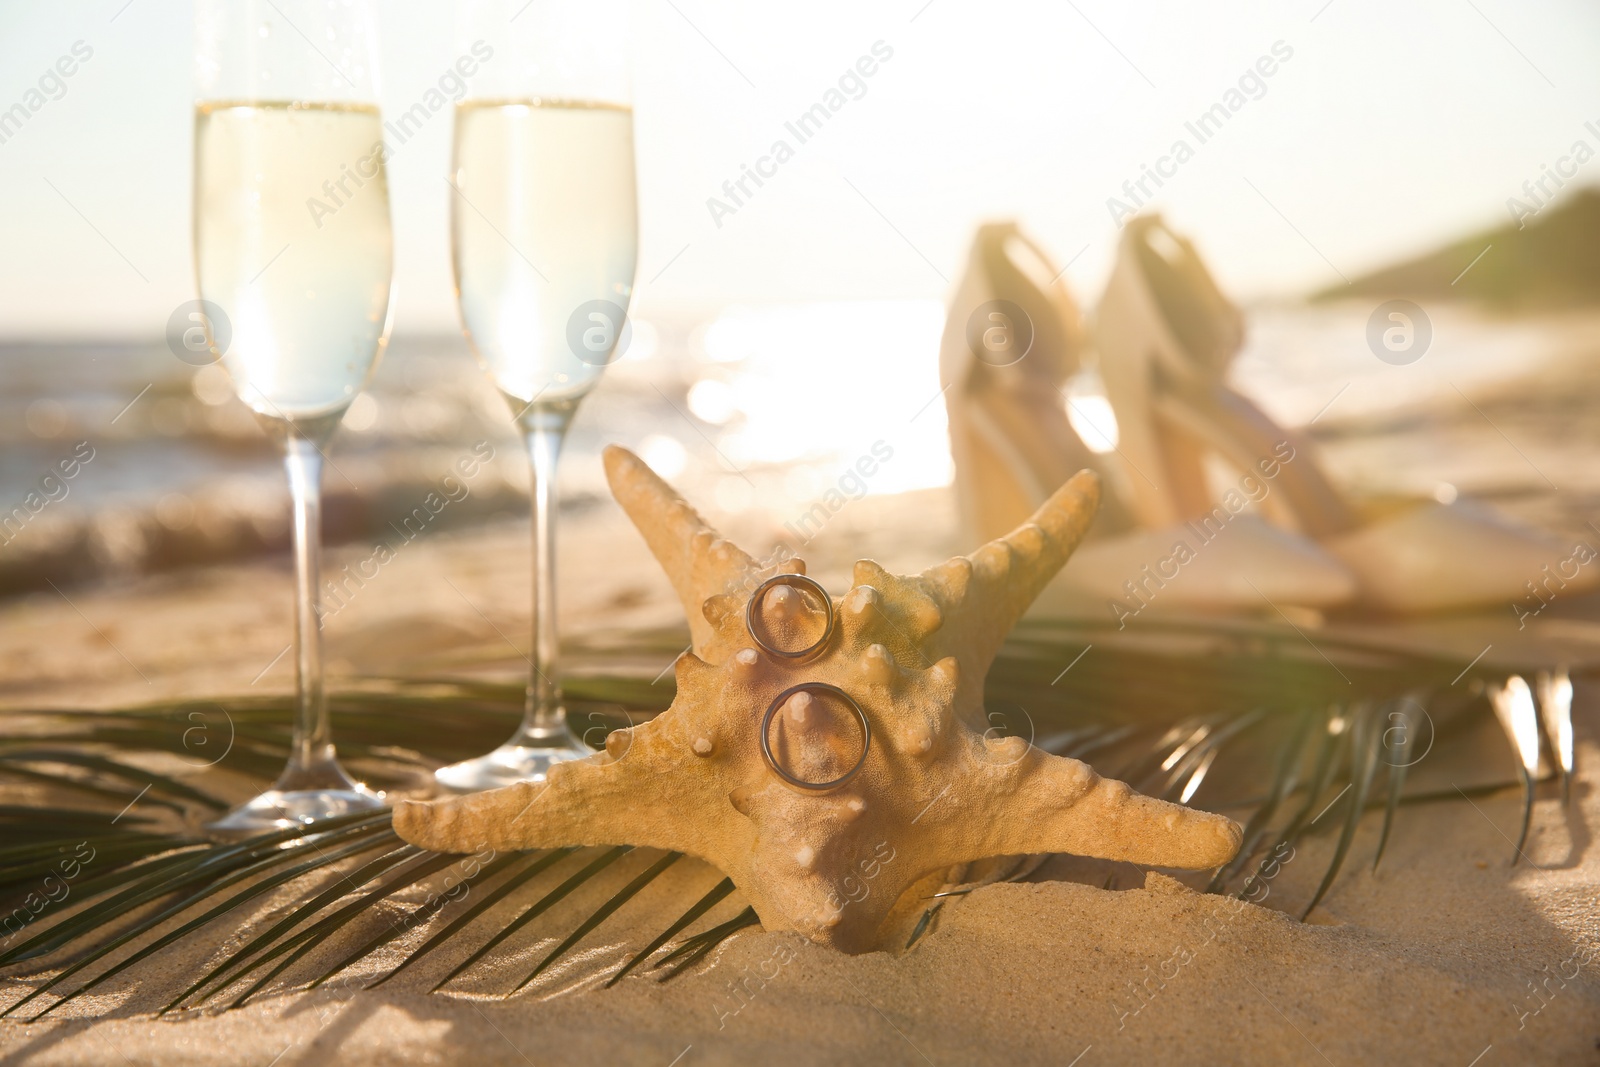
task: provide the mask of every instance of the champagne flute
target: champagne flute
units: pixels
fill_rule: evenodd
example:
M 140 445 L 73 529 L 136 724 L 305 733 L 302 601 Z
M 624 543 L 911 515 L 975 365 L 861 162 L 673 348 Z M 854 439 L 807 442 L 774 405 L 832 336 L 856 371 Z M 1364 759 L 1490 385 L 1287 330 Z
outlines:
M 532 469 L 533 571 L 532 655 L 523 722 L 508 741 L 487 755 L 439 769 L 435 777 L 446 789 L 467 792 L 545 778 L 552 764 L 593 754 L 568 728 L 560 687 L 555 555 L 556 471 L 562 441 L 578 405 L 626 342 L 626 313 L 635 276 L 637 213 L 624 3 L 613 0 L 461 0 L 457 7 L 462 51 L 490 52 L 456 111 L 451 197 L 454 273 L 464 331 L 474 351 L 508 402 L 526 444 Z
M 283 452 L 292 500 L 297 603 L 294 640 L 296 696 L 292 746 L 287 765 L 271 788 L 211 825 L 217 833 L 242 835 L 382 806 L 384 797 L 352 779 L 338 763 L 331 735 L 323 674 L 319 600 L 321 478 L 327 442 L 369 377 L 389 335 L 393 249 L 381 121 L 377 104 L 375 15 L 369 0 L 197 0 L 194 250 L 199 293 L 209 313 L 218 308 L 231 323 L 231 344 L 219 355 L 238 393 Z

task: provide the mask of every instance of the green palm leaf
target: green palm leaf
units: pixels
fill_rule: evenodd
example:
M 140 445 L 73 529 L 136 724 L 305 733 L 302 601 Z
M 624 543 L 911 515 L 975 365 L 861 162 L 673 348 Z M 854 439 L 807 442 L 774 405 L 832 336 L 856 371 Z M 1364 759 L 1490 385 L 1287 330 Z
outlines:
M 435 992 L 480 959 L 496 946 L 520 930 L 583 884 L 632 850 L 632 846 L 618 846 L 605 851 L 582 869 L 538 900 L 436 984 L 430 992 Z
M 611 978 L 605 984 L 607 988 L 614 985 L 678 934 L 692 924 L 715 905 L 732 893 L 735 887 L 731 879 L 725 877 L 697 901 L 674 922 L 645 947 L 636 954 Z
M 212 934 L 217 921 L 229 917 L 249 933 L 161 1010 L 213 999 L 236 987 L 234 1007 L 258 996 L 296 965 L 325 949 L 307 979 L 314 988 L 391 944 L 406 943 L 401 961 L 371 983 L 374 988 L 472 935 L 497 905 L 518 901 L 516 914 L 431 987 L 442 988 L 567 898 L 583 905 L 516 989 L 523 989 L 650 886 L 680 857 L 662 854 L 621 885 L 602 874 L 631 851 L 627 846 L 497 855 L 456 884 L 472 884 L 463 898 L 430 890 L 420 903 L 406 901 L 462 858 L 430 854 L 398 841 L 386 812 L 360 814 L 220 845 L 191 832 L 224 804 L 208 789 L 210 770 L 179 776 L 147 772 L 139 753 L 164 753 L 194 762 L 187 731 L 208 723 L 222 771 L 265 779 L 283 765 L 292 715 L 283 697 L 182 702 L 111 711 L 13 713 L 19 737 L 0 743 L 0 775 L 78 799 L 79 807 L 0 806 L 0 921 L 8 922 L 0 967 L 26 967 L 44 977 L 1 1015 L 54 998 L 31 1017 L 42 1018 L 164 951 Z M 1462 663 L 1330 636 L 1318 640 L 1344 679 L 1286 627 L 1256 623 L 1209 624 L 1148 620 L 1135 638 L 1102 623 L 1026 622 L 1002 651 L 985 685 L 990 708 L 1026 709 L 1030 739 L 1047 751 L 1084 759 L 1157 795 L 1247 811 L 1243 848 L 1208 886 L 1246 894 L 1271 872 L 1275 855 L 1307 835 L 1340 828 L 1331 861 L 1306 912 L 1321 902 L 1340 876 L 1361 814 L 1375 803 L 1385 810 L 1374 869 L 1402 805 L 1427 798 L 1405 774 L 1420 713 L 1440 731 L 1483 721 L 1483 689 L 1505 675 L 1475 664 L 1461 686 Z M 334 697 L 343 754 L 373 783 L 410 788 L 439 762 L 472 756 L 500 742 L 521 714 L 521 685 L 477 680 L 420 678 L 362 683 Z M 595 663 L 637 663 L 636 670 L 580 675 L 567 684 L 571 714 L 592 736 L 650 715 L 670 701 L 674 684 L 655 673 L 687 640 L 677 629 L 594 638 L 575 651 Z M 603 984 L 609 987 L 652 960 L 662 982 L 690 971 L 733 935 L 760 922 L 749 907 L 697 933 L 687 933 L 737 890 L 725 877 L 709 890 L 687 890 L 681 910 Z M 39 881 L 59 874 L 64 853 L 93 847 L 94 858 L 60 904 L 40 905 Z M 976 882 L 940 893 L 909 932 L 908 950 L 929 935 L 941 910 L 980 886 Z M 303 885 L 302 899 L 268 923 L 255 920 L 272 893 Z M 581 852 L 578 870 L 547 890 L 532 887 L 540 875 Z M 1025 878 L 1037 863 L 1005 864 L 987 880 Z M 381 906 L 403 914 L 373 930 L 362 925 Z M 1381 797 L 1374 785 L 1379 758 L 1391 765 Z M 1390 743 L 1393 720 L 1407 741 Z
M 554 949 L 524 978 L 518 983 L 513 992 L 522 989 L 550 965 L 668 868 L 683 856 L 680 852 L 668 852 L 652 865 L 601 905 Z
M 368 988 L 374 988 L 388 981 L 422 957 L 453 938 L 476 918 L 546 869 L 577 850 L 576 848 L 555 849 L 534 859 L 481 899 L 411 953 L 391 971 L 372 983 Z
M 86 982 L 33 1017 L 34 1022 L 117 974 L 244 903 L 329 863 L 335 863 L 379 846 L 382 841 L 358 840 L 274 873 L 226 899 Z M 198 892 L 180 904 L 161 912 L 95 950 L 58 974 L 2 1014 L 7 1014 L 114 951 L 155 929 L 168 919 L 195 905 L 208 900 L 221 890 L 257 875 L 281 863 L 280 857 L 271 856 L 241 869 Z

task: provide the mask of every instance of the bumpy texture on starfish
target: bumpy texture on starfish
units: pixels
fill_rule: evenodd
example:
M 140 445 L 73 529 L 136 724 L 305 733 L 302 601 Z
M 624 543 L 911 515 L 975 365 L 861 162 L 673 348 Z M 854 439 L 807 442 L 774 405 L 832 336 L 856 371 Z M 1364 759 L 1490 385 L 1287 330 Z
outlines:
M 914 576 L 896 576 L 866 559 L 855 564 L 853 589 L 836 604 L 837 624 L 825 647 L 803 662 L 759 652 L 746 624 L 745 606 L 761 580 L 779 573 L 804 573 L 798 558 L 761 564 L 719 535 L 637 456 L 614 446 L 604 453 L 610 487 L 668 574 L 689 616 L 694 648 L 676 663 L 677 694 L 670 708 L 648 723 L 609 735 L 604 753 L 554 767 L 547 781 L 430 803 L 400 802 L 393 826 L 405 840 L 441 852 L 621 844 L 676 850 L 703 858 L 730 876 L 769 930 L 790 930 L 850 953 L 882 948 L 950 867 L 990 857 L 1061 852 L 1168 867 L 1205 870 L 1228 861 L 1240 846 L 1240 829 L 1230 819 L 1143 796 L 1078 761 L 1046 754 L 1019 737 L 993 737 L 983 707 L 983 679 L 1005 636 L 1082 538 L 1098 503 L 1098 482 L 1087 470 L 1073 477 L 1012 534 Z M 818 792 L 783 783 L 761 755 L 759 735 L 764 714 L 777 695 L 802 682 L 830 683 L 854 697 L 871 725 L 871 740 L 860 771 L 836 789 Z M 817 691 L 792 696 L 776 714 L 769 735 L 779 764 L 806 782 L 831 781 L 860 758 L 859 725 L 838 699 Z M 756 606 L 756 622 L 768 644 L 795 649 L 816 640 L 827 627 L 820 600 L 805 589 L 775 585 Z

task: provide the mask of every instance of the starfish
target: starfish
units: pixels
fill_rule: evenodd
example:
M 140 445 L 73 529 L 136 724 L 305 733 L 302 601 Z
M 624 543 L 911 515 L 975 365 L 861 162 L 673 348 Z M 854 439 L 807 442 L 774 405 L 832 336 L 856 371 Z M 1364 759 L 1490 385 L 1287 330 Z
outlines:
M 1144 796 L 1076 760 L 1049 755 L 1017 736 L 996 736 L 984 714 L 983 680 L 1006 635 L 1083 537 L 1098 504 L 1098 480 L 1087 470 L 1071 478 L 1026 522 L 1009 535 L 913 576 L 893 575 L 868 559 L 855 563 L 852 589 L 831 608 L 809 581 L 775 575 L 804 575 L 804 562 L 784 552 L 763 564 L 725 539 L 635 455 L 614 445 L 603 455 L 610 487 L 674 585 L 689 618 L 693 646 L 675 664 L 677 691 L 671 707 L 647 723 L 609 734 L 603 752 L 552 767 L 547 779 L 435 802 L 401 801 L 394 810 L 395 831 L 413 844 L 445 852 L 624 844 L 678 851 L 702 858 L 732 878 L 768 930 L 788 930 L 852 954 L 887 947 L 906 891 L 957 865 L 995 857 L 1062 852 L 1171 868 L 1208 869 L 1228 861 L 1239 848 L 1241 828 L 1225 817 Z M 819 643 L 808 657 L 783 655 Z

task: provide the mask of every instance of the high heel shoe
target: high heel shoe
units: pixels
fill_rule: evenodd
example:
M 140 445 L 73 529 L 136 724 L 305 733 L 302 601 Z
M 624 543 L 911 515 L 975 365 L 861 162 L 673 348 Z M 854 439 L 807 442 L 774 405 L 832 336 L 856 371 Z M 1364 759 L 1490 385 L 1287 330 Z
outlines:
M 1082 609 L 1087 601 L 1103 600 L 1121 622 L 1155 604 L 1164 609 L 1260 610 L 1262 594 L 1281 604 L 1320 608 L 1345 603 L 1353 593 L 1354 581 L 1342 565 L 1309 541 L 1247 515 L 1229 516 L 1229 534 L 1172 519 L 1141 525 L 1118 491 L 1121 474 L 1085 445 L 1068 417 L 1062 388 L 1079 369 L 1086 336 L 1080 314 L 1049 258 L 1011 222 L 983 225 L 975 236 L 965 272 L 950 305 L 941 345 L 941 379 L 944 384 L 960 513 L 968 536 L 983 538 L 1015 528 L 1058 486 L 1080 468 L 1098 469 L 1106 485 L 1092 540 L 1082 546 L 1043 600 L 1048 608 Z
M 1267 481 L 1263 510 L 1278 522 L 1318 541 L 1356 576 L 1359 601 L 1370 607 L 1395 613 L 1422 613 L 1524 599 L 1527 586 L 1570 555 L 1558 541 L 1474 505 L 1426 503 L 1380 517 L 1367 516 L 1320 470 L 1308 440 L 1281 426 L 1225 383 L 1226 370 L 1244 340 L 1243 316 L 1221 291 L 1191 243 L 1152 215 L 1130 220 L 1124 229 L 1114 268 L 1097 312 L 1094 332 L 1107 394 L 1119 426 L 1121 456 L 1142 476 L 1132 479 L 1131 510 L 1146 525 L 1196 519 L 1224 512 L 1207 486 L 1202 464 L 1207 452 L 1219 456 L 1231 467 L 1252 473 L 1272 463 L 1278 472 Z M 1592 586 L 1600 567 L 1565 581 L 1563 588 Z

